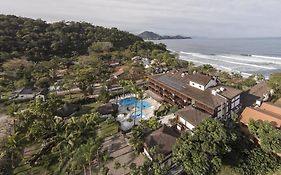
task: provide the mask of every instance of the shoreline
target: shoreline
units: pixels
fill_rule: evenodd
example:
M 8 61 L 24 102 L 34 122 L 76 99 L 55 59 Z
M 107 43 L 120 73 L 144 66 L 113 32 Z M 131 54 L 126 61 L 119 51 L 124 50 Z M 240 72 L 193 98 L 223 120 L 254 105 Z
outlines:
M 265 79 L 269 79 L 270 74 L 277 72 L 281 72 L 281 57 L 274 57 L 258 55 L 248 55 L 242 54 L 238 55 L 230 54 L 206 54 L 196 53 L 190 52 L 176 51 L 169 49 L 170 52 L 174 53 L 179 55 L 178 59 L 191 62 L 197 66 L 207 64 L 211 65 L 218 70 L 224 71 L 230 73 L 237 73 L 246 78 L 252 75 L 257 75 L 259 74 L 264 75 Z M 248 69 L 252 71 L 248 72 L 241 70 L 236 69 Z

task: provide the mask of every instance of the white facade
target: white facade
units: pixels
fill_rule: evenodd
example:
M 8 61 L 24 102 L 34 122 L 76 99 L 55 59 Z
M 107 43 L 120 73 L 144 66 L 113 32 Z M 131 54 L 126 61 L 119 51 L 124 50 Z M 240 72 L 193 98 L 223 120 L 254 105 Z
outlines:
M 231 109 L 233 109 L 239 105 L 240 105 L 240 95 L 237 96 L 231 100 Z
M 201 90 L 204 91 L 205 89 L 204 85 L 202 85 L 192 81 L 190 81 L 189 84 L 191 86 Z
M 211 79 L 207 84 L 205 87 L 204 85 L 191 81 L 189 83 L 190 86 L 194 87 L 203 91 L 208 88 L 211 87 L 218 85 L 217 84 L 216 80 L 215 79 Z
M 181 123 L 189 129 L 192 130 L 194 127 L 195 129 L 195 126 L 191 124 L 187 121 L 181 117 L 179 117 L 179 122 Z
M 35 96 L 35 94 L 20 94 L 15 98 L 18 100 L 26 100 L 33 99 Z

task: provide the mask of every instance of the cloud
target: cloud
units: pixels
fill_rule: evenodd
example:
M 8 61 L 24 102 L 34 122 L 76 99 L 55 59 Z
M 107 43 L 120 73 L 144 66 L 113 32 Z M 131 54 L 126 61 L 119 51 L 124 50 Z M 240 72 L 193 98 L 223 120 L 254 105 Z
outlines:
M 136 33 L 145 30 L 151 30 L 163 34 L 182 34 L 196 36 L 223 37 L 252 37 L 281 36 L 281 20 L 277 18 L 281 17 L 281 1 L 277 0 L 268 0 L 264 1 L 260 0 L 192 0 L 121 0 L 47 0 L 0 0 L 1 4 L 0 8 L 0 12 L 6 14 L 13 14 L 41 19 L 49 21 L 67 20 L 86 21 L 96 24 L 109 27 L 113 26 Z

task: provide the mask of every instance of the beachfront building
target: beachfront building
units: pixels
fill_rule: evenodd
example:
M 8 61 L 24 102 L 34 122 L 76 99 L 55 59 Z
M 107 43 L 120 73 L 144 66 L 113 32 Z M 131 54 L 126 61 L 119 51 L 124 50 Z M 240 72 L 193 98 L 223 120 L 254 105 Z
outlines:
M 242 91 L 228 86 L 221 85 L 216 77 L 211 76 L 198 73 L 190 74 L 185 73 L 180 71 L 172 71 L 167 73 L 154 75 L 148 77 L 148 86 L 149 90 L 161 97 L 165 102 L 184 108 L 191 106 L 201 112 L 206 113 L 213 117 L 219 118 L 223 118 L 228 117 L 231 112 L 237 112 L 241 107 L 240 98 Z

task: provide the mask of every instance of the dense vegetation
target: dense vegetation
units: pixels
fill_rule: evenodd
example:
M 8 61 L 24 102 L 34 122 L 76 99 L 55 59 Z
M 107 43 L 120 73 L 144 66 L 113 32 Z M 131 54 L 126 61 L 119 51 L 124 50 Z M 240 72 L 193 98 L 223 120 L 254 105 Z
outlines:
M 16 168 L 25 167 L 40 167 L 42 173 L 48 172 L 52 174 L 56 174 L 79 173 L 88 166 L 90 165 L 89 162 L 97 158 L 97 152 L 100 148 L 102 143 L 102 137 L 99 136 L 97 132 L 100 124 L 103 121 L 98 114 L 87 114 L 83 115 L 78 118 L 74 118 L 66 119 L 56 116 L 56 112 L 59 106 L 62 104 L 60 100 L 56 98 L 52 98 L 45 102 L 37 102 L 31 103 L 24 112 L 14 113 L 15 123 L 13 132 L 2 146 L 4 151 L 1 155 L 1 160 L 7 162 L 7 164 L 1 164 L 0 170 L 5 174 L 12 174 Z M 26 149 L 31 150 L 31 153 L 26 153 Z
M 249 129 L 252 135 L 259 139 L 261 146 L 261 147 L 264 151 L 269 152 L 281 153 L 281 134 L 280 130 L 276 128 L 271 124 L 267 122 L 263 122 L 251 120 L 249 124 Z
M 217 76 L 224 84 L 242 89 L 248 89 L 257 83 L 254 76 L 245 79 L 239 74 L 218 71 L 210 65 L 196 66 L 189 62 L 177 59 L 177 55 L 170 53 L 163 44 L 155 44 L 151 42 L 144 42 L 140 38 L 126 32 L 119 31 L 115 28 L 110 29 L 99 27 L 83 22 L 65 22 L 47 23 L 41 20 L 36 20 L 7 15 L 0 15 L 0 100 L 5 101 L 10 115 L 14 121 L 13 131 L 0 145 L 1 152 L 0 157 L 0 170 L 7 174 L 17 171 L 22 167 L 26 169 L 39 168 L 41 173 L 60 174 L 81 174 L 91 170 L 90 165 L 95 168 L 103 153 L 100 150 L 103 138 L 112 134 L 112 132 L 99 134 L 103 129 L 110 130 L 113 124 L 115 135 L 118 129 L 114 121 L 104 121 L 96 112 L 96 107 L 109 101 L 113 96 L 128 92 L 136 94 L 140 100 L 144 98 L 144 90 L 136 85 L 136 80 L 144 80 L 147 75 L 154 73 L 160 73 L 174 69 L 183 69 L 191 74 L 195 71 Z M 273 153 L 280 151 L 280 132 L 268 124 L 254 123 L 250 124 L 250 132 L 261 140 L 261 146 L 256 145 L 255 140 L 243 135 L 239 129 L 237 121 L 230 125 L 216 120 L 208 120 L 194 130 L 194 135 L 187 134 L 179 139 L 173 152 L 176 162 L 181 165 L 191 174 L 217 174 L 224 164 L 232 166 L 239 172 L 246 175 L 251 174 L 266 173 L 277 168 L 280 164 L 280 158 Z M 64 101 L 82 104 L 91 110 L 85 110 L 75 117 L 65 119 L 55 116 L 55 111 L 64 104 L 60 99 L 49 96 L 47 101 L 41 102 L 22 103 L 18 106 L 7 99 L 13 90 L 25 87 L 33 87 L 37 89 L 47 89 L 51 86 L 60 87 L 59 92 L 66 91 L 61 94 Z M 161 127 L 156 117 L 149 120 L 143 121 L 132 129 L 132 136 L 129 141 L 135 152 L 139 153 L 142 149 L 144 134 Z M 132 165 L 132 174 L 164 174 L 166 170 L 161 168 L 161 160 L 164 158 L 160 155 L 155 161 L 146 161 L 143 166 L 137 167 Z M 176 111 L 176 107 L 164 104 L 154 112 L 156 116 L 160 117 Z M 269 84 L 275 89 L 276 96 L 280 98 L 280 74 L 272 74 Z M 149 58 L 153 63 L 146 69 L 142 62 L 142 58 Z M 109 93 L 108 88 L 122 86 L 122 92 Z M 112 74 L 121 69 L 125 72 L 120 76 L 114 79 Z M 73 88 L 82 91 L 77 94 L 72 94 Z M 25 149 L 33 150 L 30 155 L 26 155 Z M 109 65 L 116 62 L 118 66 Z M 59 96 L 55 91 L 52 95 Z
M 173 156 L 176 163 L 183 166 L 185 171 L 186 172 L 193 175 L 204 175 L 217 174 L 221 169 L 223 165 L 229 165 L 238 173 L 244 175 L 252 175 L 265 174 L 276 171 L 277 169 L 281 167 L 281 158 L 274 153 L 268 150 L 268 148 L 261 145 L 261 147 L 252 139 L 242 133 L 239 126 L 239 123 L 232 121 L 225 123 L 221 123 L 220 121 L 213 119 L 206 120 L 193 130 L 193 134 L 185 133 L 177 142 L 173 151 Z M 268 140 L 264 140 L 264 144 L 271 148 L 276 146 L 275 142 L 271 142 Z M 263 133 L 264 137 L 269 138 L 276 133 L 272 130 L 267 133 Z M 266 124 L 262 127 L 262 122 L 259 127 L 266 128 Z
M 64 21 L 52 23 L 48 23 L 39 19 L 36 20 L 8 15 L 0 15 L 0 63 L 10 58 L 24 56 L 29 60 L 36 61 L 47 60 L 52 57 L 69 57 L 86 54 L 90 45 L 95 42 L 102 41 L 112 42 L 114 49 L 119 49 L 126 48 L 137 41 L 142 41 L 142 39 L 127 32 L 120 31 L 114 27 L 110 29 L 93 25 L 85 22 L 66 22 Z
M 268 82 L 268 83 L 270 86 L 271 87 L 272 87 L 274 91 L 274 95 L 276 99 L 281 98 L 281 73 L 274 73 L 272 74 L 271 74 L 270 78 Z

